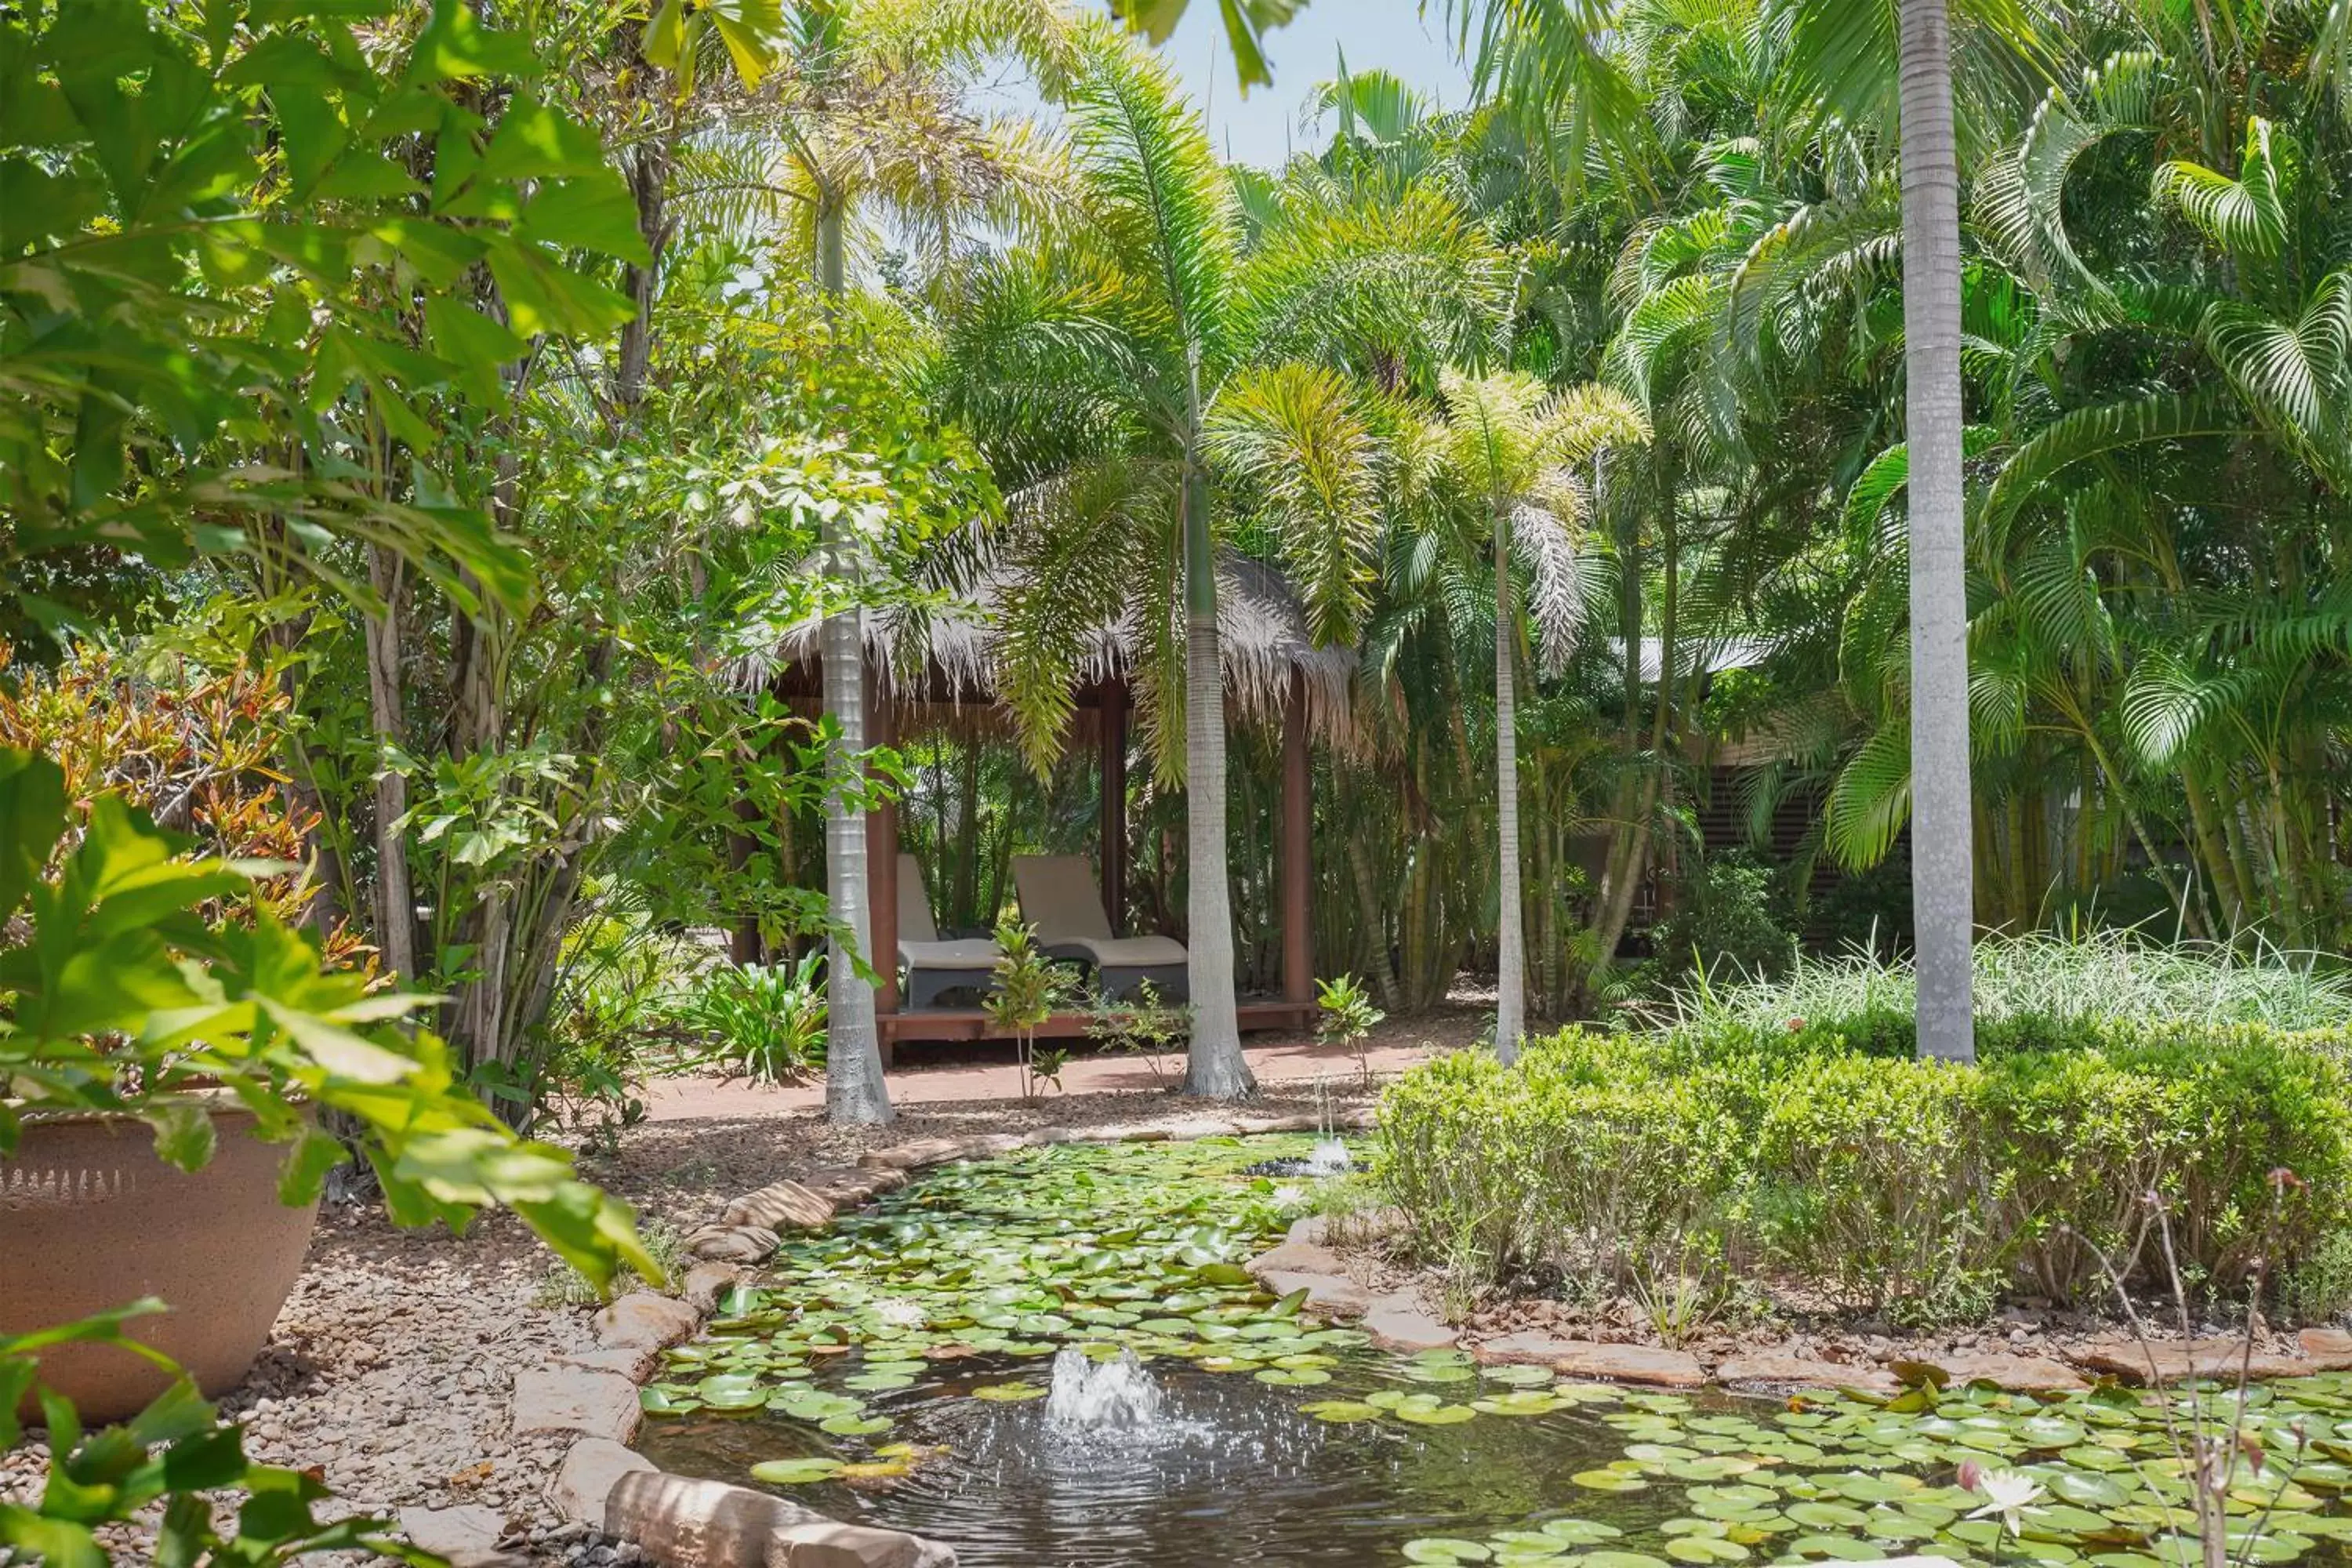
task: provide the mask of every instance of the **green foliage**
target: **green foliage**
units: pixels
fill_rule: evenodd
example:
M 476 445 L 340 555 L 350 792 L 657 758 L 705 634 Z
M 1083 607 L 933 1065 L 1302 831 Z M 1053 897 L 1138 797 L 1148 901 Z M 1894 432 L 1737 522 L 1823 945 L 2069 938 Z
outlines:
M 1037 947 L 1034 928 L 1009 917 L 999 923 L 993 935 L 1000 952 L 992 970 L 993 988 L 983 995 L 982 1005 L 995 1028 L 1014 1037 L 1024 1100 L 1034 1098 L 1036 1083 L 1041 1078 L 1055 1083 L 1067 1057 L 1064 1051 L 1037 1052 L 1034 1034 L 1069 994 L 1075 983 L 1071 969 L 1050 959 Z
M 1712 981 L 1770 977 L 1784 973 L 1796 961 L 1797 942 L 1780 871 L 1743 850 L 1707 857 L 1696 878 L 1681 884 L 1677 906 L 1655 927 L 1652 940 L 1662 967 L 1669 973 L 1693 969 Z
M 1188 1005 L 1169 1005 L 1149 978 L 1139 981 L 1131 999 L 1116 999 L 1098 990 L 1089 994 L 1086 1003 L 1087 1037 L 1108 1049 L 1140 1056 L 1158 1082 L 1163 1072 L 1162 1056 L 1181 1042 L 1191 1028 L 1191 1010 Z
M 1373 1078 L 1364 1047 L 1371 1032 L 1386 1017 L 1353 974 L 1318 983 L 1318 1041 L 1326 1045 L 1338 1044 L 1355 1051 L 1364 1087 L 1370 1088 Z
M 692 1065 L 719 1064 L 730 1075 L 739 1074 L 764 1086 L 798 1081 L 824 1065 L 826 1050 L 827 1000 L 821 972 L 824 952 L 815 948 L 792 964 L 716 966 L 702 976 L 680 1016 L 685 1025 L 711 1037 L 710 1048 Z
M 513 1209 L 566 1259 L 601 1281 L 625 1262 L 652 1273 L 626 1207 L 572 1175 L 569 1161 L 553 1150 L 517 1139 L 465 1089 L 441 1040 L 396 1025 L 422 998 L 371 991 L 362 973 L 323 970 L 310 940 L 260 912 L 249 922 L 206 923 L 194 913 L 206 900 L 236 895 L 263 866 L 186 857 L 182 842 L 108 794 L 92 802 L 79 839 L 51 880 L 41 874 L 69 825 L 61 770 L 45 759 L 0 749 L 0 924 L 24 915 L 25 939 L 0 953 L 0 990 L 9 994 L 10 1027 L 0 1033 L 0 1077 L 15 1098 L 0 1099 L 0 1157 L 14 1149 L 27 1119 L 47 1111 L 106 1111 L 137 1118 L 152 1127 L 159 1157 L 189 1170 L 213 1155 L 213 1129 L 199 1086 L 218 1085 L 257 1117 L 257 1136 L 290 1144 L 280 1186 L 288 1202 L 309 1202 L 344 1150 L 312 1123 L 312 1109 L 351 1116 L 396 1222 L 463 1224 L 478 1206 L 497 1202 Z
M 2325 955 L 2291 953 L 2260 943 L 2248 950 L 2195 942 L 2159 943 L 2134 931 L 2085 927 L 2064 931 L 1981 938 L 1975 945 L 1974 1000 L 1979 1019 L 1995 1026 L 2016 1018 L 2079 1021 L 2166 1018 L 2194 1024 L 2260 1024 L 2288 1032 L 2352 1027 L 2352 973 Z M 1680 996 L 1679 1021 L 1769 1030 L 1792 1020 L 1907 1020 L 1916 982 L 1908 962 L 1858 951 L 1833 957 L 1801 955 L 1786 973 L 1685 990 Z
M 1982 1027 L 1983 1064 L 1952 1068 L 1886 1050 L 1874 1017 L 1747 1025 L 1719 1017 L 1643 1037 L 1570 1031 L 1531 1047 L 1516 1070 L 1467 1052 L 1412 1070 L 1384 1094 L 1375 1172 L 1428 1251 L 1469 1261 L 1488 1278 L 1527 1268 L 1603 1290 L 1713 1269 L 1791 1282 L 1847 1305 L 1916 1321 L 1980 1317 L 2002 1289 L 2079 1301 L 2105 1289 L 2095 1248 L 2126 1259 L 2137 1284 L 2154 1284 L 2152 1249 L 2141 1249 L 2151 1193 L 2165 1205 L 2185 1268 L 2209 1289 L 2232 1290 L 2266 1258 L 2273 1271 L 2325 1257 L 2352 1224 L 2352 1032 L 2294 1033 L 2260 1026 L 2022 1017 Z M 2284 1167 L 2305 1183 L 2274 1205 L 2269 1174 Z
M 46 1431 L 49 1465 L 41 1496 L 32 1503 L 0 1500 L 0 1552 L 58 1568 L 104 1568 L 115 1559 L 99 1533 L 106 1527 L 155 1520 L 154 1563 L 161 1568 L 194 1568 L 200 1563 L 265 1565 L 326 1551 L 364 1552 L 427 1568 L 438 1568 L 442 1559 L 389 1537 L 390 1521 L 362 1516 L 325 1523 L 314 1516 L 314 1506 L 330 1496 L 308 1472 L 256 1464 L 244 1454 L 244 1429 L 221 1420 L 190 1378 L 182 1373 L 138 1415 L 95 1432 L 85 1432 L 70 1402 L 38 1382 L 38 1352 L 62 1344 L 108 1344 L 175 1372 L 173 1363 L 124 1331 L 128 1321 L 165 1309 L 152 1298 L 76 1323 L 0 1338 L 0 1452 L 14 1447 L 23 1434 L 17 1413 L 20 1402 L 34 1400 Z M 231 1489 L 243 1495 L 230 1529 L 222 1532 L 210 1493 Z
M 387 3 L 319 9 L 226 2 L 187 15 L 131 0 L 76 0 L 23 9 L 0 27 L 0 562 L 101 544 L 168 563 L 205 552 L 250 549 L 270 513 L 297 509 L 307 542 L 337 531 L 395 545 L 465 599 L 520 600 L 528 591 L 523 559 L 478 510 L 425 501 L 395 503 L 328 451 L 331 407 L 359 387 L 383 429 L 423 455 L 439 444 L 420 403 L 445 391 L 498 401 L 499 363 L 520 358 L 534 333 L 602 332 L 629 315 L 628 300 L 565 264 L 573 250 L 647 260 L 625 190 L 595 136 L 543 102 L 530 83 L 541 71 L 530 37 L 484 27 L 467 5 L 437 3 L 418 32 L 398 25 L 362 44 L 352 18 L 393 11 Z M 459 289 L 476 268 L 498 280 L 505 319 L 478 310 Z M 477 106 L 489 85 L 520 94 L 494 127 Z M 422 319 L 395 304 L 423 295 Z M 332 563 L 297 549 L 330 577 Z

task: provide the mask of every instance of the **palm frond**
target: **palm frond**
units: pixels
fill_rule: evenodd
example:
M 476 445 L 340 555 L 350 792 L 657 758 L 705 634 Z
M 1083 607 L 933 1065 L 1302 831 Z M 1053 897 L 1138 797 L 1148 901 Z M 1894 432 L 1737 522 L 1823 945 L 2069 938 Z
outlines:
M 1259 503 L 1258 516 L 1274 530 L 1285 564 L 1307 607 L 1311 635 L 1318 647 L 1342 643 L 1353 637 L 1365 615 L 1375 574 L 1371 558 L 1379 530 L 1380 453 L 1346 379 L 1334 370 L 1296 363 L 1244 371 L 1223 390 L 1206 426 L 1212 453 L 1220 464 L 1242 478 Z

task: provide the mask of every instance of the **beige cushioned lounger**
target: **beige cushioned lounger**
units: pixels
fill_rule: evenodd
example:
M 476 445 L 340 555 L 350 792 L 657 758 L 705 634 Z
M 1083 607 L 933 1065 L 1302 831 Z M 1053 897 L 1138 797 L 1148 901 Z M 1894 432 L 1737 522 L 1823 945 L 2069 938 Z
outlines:
M 1012 868 L 1024 919 L 1035 928 L 1040 947 L 1052 957 L 1081 959 L 1096 967 L 1102 990 L 1112 998 L 1130 996 L 1140 981 L 1150 979 L 1161 996 L 1176 1001 L 1186 998 L 1188 953 L 1181 943 L 1164 936 L 1114 938 L 1087 860 L 1082 856 L 1016 857 Z
M 988 939 L 939 940 L 919 863 L 911 853 L 898 856 L 898 959 L 907 970 L 907 1007 L 918 1011 L 934 1003 L 943 991 L 966 986 L 984 991 L 993 988 L 992 972 L 1001 953 L 996 942 Z

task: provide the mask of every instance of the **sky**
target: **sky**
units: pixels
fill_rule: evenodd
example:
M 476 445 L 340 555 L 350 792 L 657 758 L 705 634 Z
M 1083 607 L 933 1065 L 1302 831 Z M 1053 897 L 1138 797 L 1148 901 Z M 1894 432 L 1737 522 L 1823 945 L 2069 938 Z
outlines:
M 1272 87 L 1255 87 L 1244 100 L 1239 90 L 1216 0 L 1191 0 L 1185 16 L 1162 50 L 1206 113 L 1213 148 L 1228 160 L 1273 168 L 1285 161 L 1293 145 L 1306 145 L 1298 128 L 1298 113 L 1313 86 L 1334 76 L 1340 48 L 1350 71 L 1383 68 L 1451 109 L 1462 106 L 1469 97 L 1468 75 L 1444 39 L 1443 5 L 1423 19 L 1418 0 L 1310 0 L 1289 25 L 1264 35 L 1264 47 L 1275 79 Z

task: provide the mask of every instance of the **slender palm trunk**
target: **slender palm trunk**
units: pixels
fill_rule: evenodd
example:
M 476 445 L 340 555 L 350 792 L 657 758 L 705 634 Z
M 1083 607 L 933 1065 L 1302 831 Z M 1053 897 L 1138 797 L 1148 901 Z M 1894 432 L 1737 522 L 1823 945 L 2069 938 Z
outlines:
M 873 965 L 895 961 L 895 955 L 873 952 L 868 912 L 866 826 L 855 774 L 866 745 L 862 615 L 855 606 L 827 615 L 820 631 L 825 710 L 838 726 L 838 741 L 827 759 L 828 785 L 824 799 L 828 919 L 832 926 L 827 963 L 827 1116 L 834 1122 L 884 1122 L 892 1119 L 877 1032 L 874 985 L 856 970 L 859 956 Z M 845 290 L 845 213 L 830 199 L 820 206 L 817 234 L 819 283 L 829 301 L 837 301 Z M 855 586 L 856 564 L 845 530 L 828 521 L 824 541 L 825 571 L 835 582 Z
M 1189 1050 L 1186 1093 L 1218 1099 L 1242 1099 L 1255 1093 L 1255 1084 L 1239 1039 L 1226 840 L 1226 773 L 1224 710 L 1217 623 L 1217 605 L 1207 477 L 1192 458 L 1184 481 L 1182 529 L 1186 584 L 1186 667 L 1185 710 L 1188 862 L 1188 984 L 1194 1015 Z
M 415 913 L 404 833 L 396 826 L 407 811 L 405 777 L 381 760 L 373 795 L 377 856 L 375 926 L 380 960 L 384 972 L 401 984 L 415 986 L 419 979 L 415 952 Z M 368 618 L 365 639 L 372 723 L 380 752 L 406 744 L 401 676 L 402 562 L 384 545 L 369 546 L 370 583 L 383 605 L 383 615 Z
M 1494 536 L 1496 584 L 1495 684 L 1498 871 L 1496 1055 L 1507 1066 L 1516 1059 L 1524 1027 L 1526 970 L 1519 855 L 1518 790 L 1514 679 L 1515 626 L 1508 561 L 1508 510 L 1497 508 Z
M 1917 1044 L 1923 1058 L 1973 1061 L 1972 984 L 1973 888 L 1964 563 L 1965 502 L 1962 468 L 1961 265 L 1948 30 L 1946 0 L 1900 0 L 1901 178 L 1904 238 L 1912 647 L 1912 853 L 1917 977 Z

